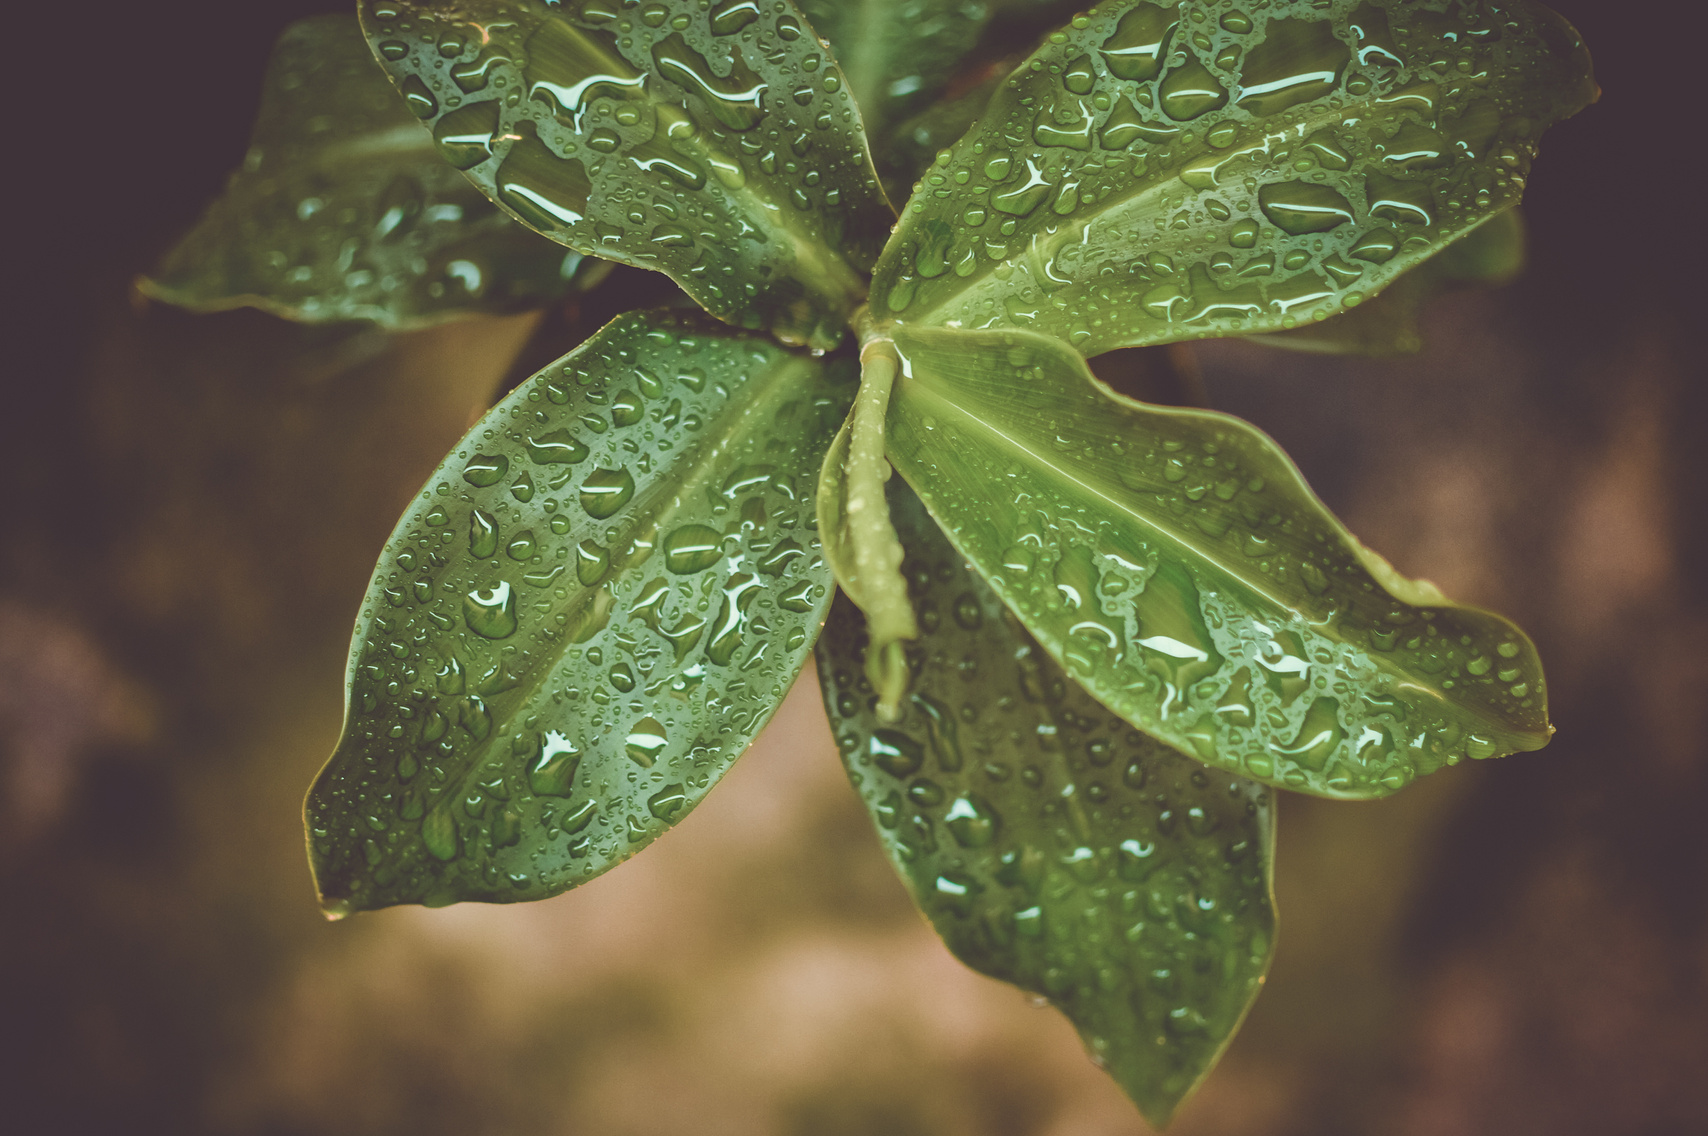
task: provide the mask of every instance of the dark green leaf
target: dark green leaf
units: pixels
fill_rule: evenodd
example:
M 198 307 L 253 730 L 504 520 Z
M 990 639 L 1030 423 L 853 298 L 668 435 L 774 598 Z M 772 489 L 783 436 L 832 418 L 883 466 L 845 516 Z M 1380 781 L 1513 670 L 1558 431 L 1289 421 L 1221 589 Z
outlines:
M 1415 353 L 1423 347 L 1419 323 L 1422 307 L 1442 292 L 1460 287 L 1503 284 L 1521 271 L 1524 259 L 1524 229 L 1517 207 L 1494 216 L 1415 269 L 1404 274 L 1378 296 L 1326 320 L 1268 334 L 1248 337 L 1252 342 L 1292 350 L 1341 355 L 1393 356 Z
M 307 799 L 311 855 L 324 905 L 331 914 L 398 903 L 535 900 L 581 883 L 630 856 L 693 807 L 767 721 L 805 660 L 834 588 L 817 550 L 811 494 L 823 453 L 855 390 L 846 368 L 801 357 L 696 315 L 626 315 L 517 389 L 470 431 L 407 510 L 381 557 L 355 630 L 343 738 Z
M 884 137 L 874 142 L 875 157 L 887 193 L 892 201 L 906 201 L 912 187 L 931 165 L 938 153 L 965 134 L 982 112 L 1006 73 L 1006 69 L 975 83 L 962 93 L 942 100 L 898 124 Z
M 1273 835 L 1270 793 L 1251 781 L 1211 770 L 1134 731 L 1063 674 L 942 536 L 905 485 L 892 489 L 892 511 L 908 551 L 905 569 L 927 634 L 916 650 L 912 701 L 899 723 L 880 722 L 859 662 L 864 640 L 860 615 L 845 598 L 837 600 L 816 654 L 825 702 L 850 777 L 874 817 L 884 847 L 920 906 L 957 956 L 977 970 L 1049 997 L 1075 1023 L 1093 1053 L 1154 1124 L 1161 1126 L 1217 1059 L 1258 991 L 1273 948 L 1274 918 L 1270 882 Z
M 372 46 L 422 119 L 430 124 L 446 158 L 519 220 L 575 250 L 666 272 L 713 315 L 751 329 L 769 328 L 784 341 L 828 348 L 839 342 L 891 222 L 844 78 L 791 4 L 728 0 L 711 7 L 685 0 L 658 0 L 642 7 L 595 0 L 553 7 L 540 0 L 470 1 L 365 0 L 362 18 Z
M 1427 582 L 1407 580 L 1357 542 L 1322 506 L 1278 447 L 1249 424 L 1210 411 L 1153 407 L 1114 395 L 1094 381 L 1081 358 L 1054 338 L 1017 332 L 972 332 L 904 327 L 895 330 L 903 370 L 888 405 L 888 454 L 953 541 L 1068 672 L 1135 726 L 1208 763 L 1277 785 L 1331 797 L 1380 797 L 1445 764 L 1541 747 L 1550 735 L 1541 667 L 1529 639 L 1496 615 L 1452 604 Z
M 885 136 L 891 123 L 928 104 L 952 77 L 960 61 L 972 51 L 992 16 L 992 6 L 984 0 L 800 0 L 801 9 L 832 49 L 858 105 L 867 132 L 874 140 Z
M 375 65 L 353 15 L 311 17 L 288 28 L 273 51 L 249 153 L 220 199 L 139 287 L 153 298 L 203 312 L 249 305 L 304 322 L 368 320 L 390 329 L 418 327 L 461 315 L 526 310 L 599 279 L 606 265 L 569 253 L 510 221 L 438 156 L 431 136 L 399 102 L 383 70 Z
M 1280 0 L 1247 13 L 1204 0 L 1163 7 L 1148 0 L 1121 0 L 1076 19 L 1017 69 L 970 132 L 924 177 L 873 276 L 873 313 L 917 324 L 981 329 L 1010 326 L 1057 335 L 1088 356 L 1117 347 L 1290 328 L 1373 296 L 1401 273 L 1519 198 L 1542 130 L 1594 98 L 1587 55 L 1569 25 L 1535 3 L 1455 5 L 1444 12 L 1399 0 Z

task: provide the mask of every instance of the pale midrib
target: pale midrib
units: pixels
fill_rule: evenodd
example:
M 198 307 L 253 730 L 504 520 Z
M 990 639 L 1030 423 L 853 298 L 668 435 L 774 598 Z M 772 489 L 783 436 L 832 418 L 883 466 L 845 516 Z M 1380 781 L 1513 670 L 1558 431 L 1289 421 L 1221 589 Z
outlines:
M 1043 470 L 1085 490 L 1177 548 L 1208 563 L 1281 610 L 1303 618 L 1292 604 L 1274 594 L 1250 576 L 1235 569 L 1215 554 L 1163 527 L 1097 486 L 1080 478 L 1016 438 L 969 411 L 941 392 L 916 379 L 901 379 L 896 386 L 903 396 L 896 401 L 904 403 L 911 397 L 918 400 L 929 400 L 934 408 L 959 421 L 972 424 L 978 431 L 998 441 L 1013 453 L 1023 456 Z M 1377 653 L 1367 653 L 1373 664 L 1390 675 L 1426 689 L 1438 699 L 1456 710 L 1492 724 L 1503 733 L 1524 734 L 1524 730 L 1516 729 L 1475 704 L 1447 698 L 1434 681 L 1399 667 L 1390 657 Z
M 652 537 L 680 510 L 675 503 L 704 488 L 707 473 L 742 432 L 740 427 L 754 416 L 768 411 L 778 393 L 811 366 L 805 361 L 788 355 L 767 375 L 733 390 L 728 405 L 736 408 L 736 413 L 727 417 L 713 444 L 705 444 L 686 466 L 686 475 L 679 480 L 659 478 L 650 490 L 638 496 L 628 509 L 641 514 L 667 496 L 673 500 L 659 508 L 649 527 L 635 530 L 633 542 Z M 556 674 L 566 651 L 576 645 L 563 639 L 542 654 L 536 666 L 512 689 L 490 697 L 504 699 L 512 707 L 503 714 L 493 713 L 493 728 L 488 740 L 469 748 L 463 770 L 452 776 L 427 810 L 428 814 L 456 796 L 446 792 L 455 787 L 460 793 L 487 764 L 495 751 L 509 748 L 509 732 L 499 728 L 499 721 L 512 719 L 521 709 L 535 704 L 549 678 Z M 602 585 L 582 586 L 554 613 L 576 616 L 597 596 Z M 610 581 L 651 557 L 658 547 L 654 539 L 643 553 L 631 555 L 620 562 L 613 558 L 604 580 Z M 377 579 L 366 600 L 376 617 L 384 602 L 382 583 Z M 348 717 L 350 690 L 361 655 L 353 651 L 346 686 L 346 713 Z M 364 639 L 370 639 L 374 615 L 364 621 Z M 738 403 L 738 396 L 751 393 L 753 397 Z M 573 541 L 574 533 L 564 538 Z
M 1150 173 L 1128 193 L 1117 193 L 1099 203 L 1096 209 L 1061 218 L 1056 235 L 1040 241 L 1039 229 L 1031 230 L 1022 249 L 998 261 L 981 262 L 983 270 L 967 277 L 964 287 L 946 293 L 916 314 L 898 313 L 901 322 L 931 323 L 925 316 L 943 311 L 953 314 L 994 293 L 999 297 L 1008 286 L 995 275 L 997 268 L 1018 266 L 1026 258 L 1037 257 L 1047 264 L 1069 233 L 1079 231 L 1091 224 L 1103 223 L 1106 227 L 1119 228 L 1116 218 L 1141 208 L 1149 198 L 1166 190 L 1188 163 L 1211 151 L 1204 150 Z M 1320 114 L 1310 115 L 1286 128 L 1287 132 L 1301 131 L 1307 134 L 1362 109 L 1362 105 L 1348 108 L 1323 107 Z M 929 219 L 953 221 L 948 206 L 963 207 L 953 196 L 945 202 L 945 212 L 929 215 L 908 213 L 909 221 L 918 225 Z M 987 108 L 980 121 L 1004 121 L 1015 111 L 1017 95 L 1010 94 L 1010 105 L 999 113 Z M 982 130 L 977 140 L 987 142 L 995 132 Z M 1162 338 L 1178 338 L 1172 324 Z M 1130 151 L 1107 151 L 1099 149 L 1097 153 L 1127 155 Z M 971 146 L 970 137 L 957 146 Z M 892 238 L 892 246 L 900 248 L 900 244 Z M 932 283 L 921 279 L 922 286 Z M 1026 153 L 1036 155 L 1036 149 Z

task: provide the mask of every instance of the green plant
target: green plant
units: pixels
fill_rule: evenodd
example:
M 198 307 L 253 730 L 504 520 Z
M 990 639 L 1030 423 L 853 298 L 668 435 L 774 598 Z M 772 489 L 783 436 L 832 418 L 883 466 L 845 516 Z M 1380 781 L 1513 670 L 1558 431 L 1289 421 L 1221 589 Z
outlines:
M 1229 415 L 1131 400 L 1097 382 L 1085 359 L 1114 350 L 1237 334 L 1304 350 L 1415 350 L 1415 306 L 1434 288 L 1511 274 L 1521 249 L 1514 212 L 1541 130 L 1594 98 L 1587 57 L 1571 28 L 1529 0 L 1118 0 L 1067 21 L 1054 4 L 707 0 L 364 0 L 361 29 L 403 99 L 393 96 L 347 19 L 307 21 L 282 41 L 251 155 L 226 195 L 145 286 L 155 296 L 205 310 L 244 302 L 305 319 L 364 319 L 400 329 L 475 311 L 522 310 L 599 284 L 598 257 L 662 271 L 699 305 L 623 315 L 504 397 L 434 472 L 386 545 L 354 633 L 344 737 L 307 798 L 310 855 L 325 910 L 546 898 L 615 866 L 689 811 L 764 725 L 812 651 L 846 769 L 917 903 L 964 962 L 1054 1001 L 1149 1119 L 1161 1125 L 1209 1070 L 1256 994 L 1273 950 L 1271 786 L 1348 799 L 1381 797 L 1446 764 L 1542 747 L 1550 733 L 1540 661 L 1517 627 L 1398 574 L 1337 524 L 1268 437 Z

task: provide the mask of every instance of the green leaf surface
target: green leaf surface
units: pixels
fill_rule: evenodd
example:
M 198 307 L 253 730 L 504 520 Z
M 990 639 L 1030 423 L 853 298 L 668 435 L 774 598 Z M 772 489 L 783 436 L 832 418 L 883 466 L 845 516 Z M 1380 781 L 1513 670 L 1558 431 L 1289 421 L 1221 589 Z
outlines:
M 1524 227 L 1517 207 L 1496 215 L 1419 266 L 1406 273 L 1375 298 L 1325 320 L 1274 333 L 1247 337 L 1251 342 L 1291 350 L 1334 355 L 1395 356 L 1417 353 L 1424 345 L 1419 320 L 1426 304 L 1442 293 L 1465 287 L 1494 286 L 1507 282 L 1522 270 L 1525 257 Z
M 1587 55 L 1571 27 L 1534 3 L 1440 5 L 1389 0 L 1284 0 L 1247 9 L 1201 0 L 1164 7 L 1149 0 L 1122 0 L 1076 18 L 1016 70 L 971 131 L 923 177 L 873 276 L 873 313 L 916 324 L 979 329 L 1018 327 L 1062 337 L 1087 357 L 1117 347 L 1284 329 L 1354 306 L 1486 218 L 1517 202 L 1545 126 L 1580 109 L 1595 96 Z
M 875 159 L 887 193 L 892 201 L 906 202 L 913 186 L 931 165 L 939 152 L 949 146 L 967 132 L 977 120 L 1009 69 L 1005 68 L 1000 72 L 974 82 L 965 91 L 946 97 L 899 123 L 883 137 L 874 139 Z
M 895 330 L 903 370 L 888 405 L 888 454 L 953 541 L 1067 672 L 1135 726 L 1206 763 L 1279 786 L 1331 797 L 1381 797 L 1446 764 L 1542 747 L 1549 735 L 1542 670 L 1531 642 L 1510 621 L 1449 602 L 1428 582 L 1407 580 L 1353 538 L 1318 501 L 1278 446 L 1248 423 L 1210 411 L 1154 407 L 1122 398 L 1096 383 L 1080 357 L 1056 339 L 1019 332 L 971 332 L 904 327 Z
M 323 904 L 333 914 L 400 903 L 530 900 L 556 894 L 611 868 L 657 836 L 698 802 L 770 717 L 804 662 L 835 588 L 818 552 L 811 492 L 824 451 L 855 390 L 849 368 L 795 355 L 698 314 L 626 314 L 514 391 L 469 432 L 410 505 L 380 558 L 352 640 L 344 736 L 307 798 L 311 857 Z
M 305 322 L 366 320 L 389 329 L 415 328 L 463 315 L 527 310 L 598 281 L 606 266 L 551 244 L 506 217 L 439 157 L 431 136 L 398 99 L 382 69 L 376 66 L 352 14 L 318 16 L 292 25 L 282 34 L 269 63 L 250 150 L 221 197 L 139 286 L 150 297 L 202 312 L 249 306 Z
M 816 653 L 825 702 L 849 776 L 872 815 L 886 851 L 922 909 L 960 960 L 987 974 L 1046 996 L 1076 1024 L 1090 1051 L 1158 1127 L 1214 1064 L 1258 991 L 1275 942 L 1271 876 L 1273 817 L 1270 791 L 1251 781 L 1206 768 L 1131 729 L 1066 676 L 947 542 L 907 487 L 892 486 L 892 510 L 908 552 L 905 568 L 927 636 L 913 649 L 914 693 L 900 722 L 879 721 L 872 689 L 861 677 L 862 620 L 847 598 L 837 599 Z
M 884 138 L 891 124 L 930 103 L 954 75 L 958 65 L 976 47 L 994 11 L 988 0 L 800 0 L 800 6 L 815 30 L 829 44 L 849 84 L 870 138 Z
M 856 110 L 840 71 L 788 0 L 725 0 L 713 6 L 674 0 L 637 5 L 595 0 L 560 6 L 537 0 L 364 1 L 362 26 L 417 115 L 430 125 L 445 157 L 521 222 L 578 251 L 666 272 L 713 315 L 748 329 L 768 328 L 786 342 L 829 349 L 842 339 L 849 314 L 864 299 L 864 281 L 893 219 L 876 180 Z

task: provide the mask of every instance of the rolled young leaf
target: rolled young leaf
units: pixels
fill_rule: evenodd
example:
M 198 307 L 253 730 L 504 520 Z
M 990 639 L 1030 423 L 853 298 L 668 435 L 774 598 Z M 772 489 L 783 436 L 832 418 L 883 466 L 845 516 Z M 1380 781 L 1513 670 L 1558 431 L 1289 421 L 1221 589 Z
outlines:
M 875 821 L 883 846 L 918 904 L 959 959 L 984 973 L 1046 996 L 1072 1020 L 1096 1058 L 1159 1128 L 1215 1063 L 1259 990 L 1275 942 L 1272 891 L 1273 816 L 1270 792 L 1249 780 L 1206 768 L 1131 729 L 1067 677 L 947 542 L 899 478 L 891 489 L 892 510 L 908 552 L 905 567 L 927 633 L 915 650 L 914 690 L 904 718 L 890 725 L 877 718 L 873 689 L 861 679 L 862 618 L 845 597 L 837 599 L 817 650 L 819 682 L 847 772 Z
M 430 125 L 445 157 L 516 218 L 552 239 L 582 252 L 666 272 L 714 316 L 750 329 L 768 328 L 786 342 L 828 348 L 839 342 L 891 222 L 843 76 L 791 4 L 728 0 L 710 7 L 685 0 L 660 0 L 640 7 L 600 0 L 553 6 L 541 0 L 363 0 L 363 29 L 415 112 Z
M 1076 19 L 1018 67 L 975 125 L 923 178 L 874 273 L 872 307 L 875 318 L 970 329 L 1021 327 L 1066 339 L 1087 357 L 1117 347 L 1284 329 L 1355 306 L 1469 229 L 1519 200 L 1542 129 L 1593 99 L 1588 57 L 1572 28 L 1537 3 L 1454 5 L 1443 11 L 1403 0 L 1281 0 L 1246 11 L 1203 0 L 1118 0 Z
M 855 390 L 850 368 L 802 357 L 699 316 L 657 313 L 625 315 L 511 393 L 469 432 L 405 512 L 377 567 L 352 640 L 344 734 L 306 802 L 311 858 L 323 904 L 331 915 L 392 904 L 535 900 L 579 884 L 627 858 L 692 809 L 768 720 L 804 663 L 834 589 L 814 534 L 812 489 L 824 451 Z
M 1524 227 L 1517 206 L 1493 217 L 1399 279 L 1377 297 L 1320 322 L 1304 324 L 1294 329 L 1247 337 L 1252 342 L 1284 349 L 1335 355 L 1396 356 L 1416 353 L 1424 346 L 1419 321 L 1424 305 L 1446 291 L 1467 287 L 1500 285 L 1520 273 L 1525 257 Z
M 1095 382 L 1081 357 L 1056 339 L 1019 332 L 970 332 L 902 326 L 894 332 L 903 370 L 889 401 L 887 453 L 952 541 L 1072 677 L 1138 728 L 1209 764 L 1268 783 L 1334 798 L 1382 797 L 1447 763 L 1540 748 L 1550 736 L 1542 671 L 1532 644 L 1513 624 L 1488 612 L 1452 604 L 1427 582 L 1406 579 L 1352 537 L 1314 496 L 1279 447 L 1252 426 L 1222 413 L 1151 406 L 1120 397 Z
M 366 320 L 393 330 L 415 328 L 464 315 L 524 311 L 596 282 L 608 266 L 554 245 L 510 220 L 440 158 L 432 138 L 397 97 L 383 70 L 375 64 L 353 14 L 317 16 L 291 25 L 282 35 L 269 62 L 250 150 L 221 197 L 138 287 L 150 297 L 201 312 L 248 306 L 305 322 Z

